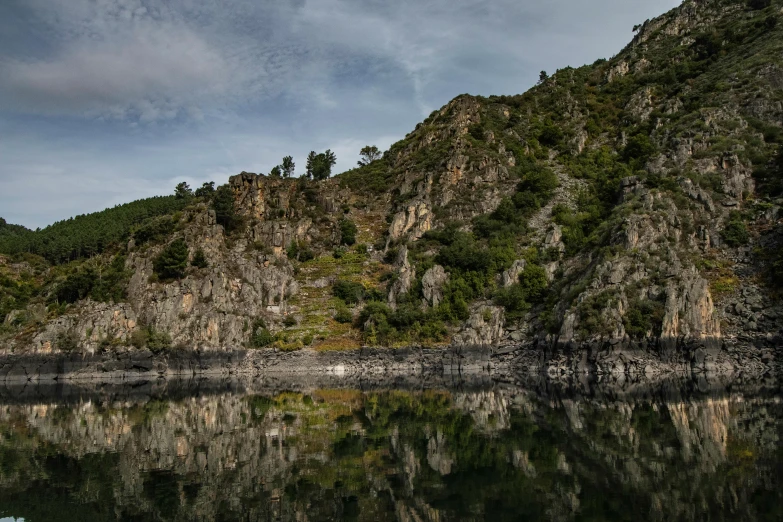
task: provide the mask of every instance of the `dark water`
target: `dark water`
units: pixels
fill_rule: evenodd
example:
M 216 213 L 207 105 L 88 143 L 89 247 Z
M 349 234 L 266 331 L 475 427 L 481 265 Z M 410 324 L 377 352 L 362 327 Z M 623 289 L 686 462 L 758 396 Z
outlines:
M 423 521 L 486 520 L 638 521 L 642 520 L 783 521 L 783 456 L 781 445 L 783 402 L 774 392 L 762 395 L 716 392 L 691 397 L 614 399 L 531 392 L 516 388 L 492 386 L 482 390 L 364 391 L 345 389 L 319 389 L 302 392 L 218 392 L 154 396 L 95 394 L 67 398 L 27 396 L 23 401 L 4 398 L 0 410 L 0 517 L 20 518 L 26 521 L 147 520 Z

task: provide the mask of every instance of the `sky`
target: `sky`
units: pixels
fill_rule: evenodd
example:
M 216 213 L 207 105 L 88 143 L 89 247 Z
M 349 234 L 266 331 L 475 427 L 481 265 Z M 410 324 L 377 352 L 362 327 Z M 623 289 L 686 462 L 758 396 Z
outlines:
M 373 144 L 384 150 L 411 131 L 418 122 L 459 94 L 520 94 L 534 85 L 540 73 L 612 57 L 630 41 L 634 25 L 676 7 L 678 0 L 214 0 L 0 0 L 0 218 L 32 228 L 145 197 L 172 193 L 177 182 L 186 181 L 194 188 L 209 180 L 220 184 L 241 171 L 268 173 L 286 155 L 293 155 L 300 175 L 308 151 L 334 150 L 338 160 L 335 173 L 354 167 L 363 145 Z

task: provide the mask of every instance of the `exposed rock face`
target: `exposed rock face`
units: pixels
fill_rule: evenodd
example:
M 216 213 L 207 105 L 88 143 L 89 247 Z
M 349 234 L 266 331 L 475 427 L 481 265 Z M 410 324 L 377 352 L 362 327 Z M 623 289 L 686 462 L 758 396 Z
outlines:
M 398 278 L 390 288 L 388 300 L 390 307 L 396 308 L 399 297 L 404 294 L 410 291 L 412 283 L 415 278 L 415 270 L 408 261 L 408 250 L 406 246 L 402 246 L 399 251 L 396 263 L 398 270 Z
M 456 333 L 454 341 L 458 344 L 469 345 L 493 345 L 498 343 L 502 339 L 504 332 L 504 311 L 502 307 L 479 304 L 472 308 L 470 317 L 466 322 L 460 332 Z
M 443 288 L 448 281 L 448 276 L 443 267 L 438 264 L 426 271 L 422 279 L 422 290 L 426 304 L 434 308 L 438 306 L 443 299 Z
M 428 204 L 424 202 L 419 202 L 404 209 L 395 215 L 389 229 L 389 236 L 393 239 L 397 239 L 409 233 L 411 239 L 418 239 L 426 232 L 432 228 L 432 215 Z
M 519 277 L 524 270 L 527 264 L 526 260 L 516 260 L 508 270 L 504 271 L 501 275 L 501 285 L 506 288 L 511 286 L 519 281 Z
M 707 281 L 700 277 L 694 269 L 683 273 L 680 284 L 671 283 L 666 290 L 666 311 L 663 323 L 662 340 L 669 349 L 674 349 L 676 339 L 681 337 L 695 339 L 717 341 L 721 338 L 720 325 L 714 314 L 714 308 Z

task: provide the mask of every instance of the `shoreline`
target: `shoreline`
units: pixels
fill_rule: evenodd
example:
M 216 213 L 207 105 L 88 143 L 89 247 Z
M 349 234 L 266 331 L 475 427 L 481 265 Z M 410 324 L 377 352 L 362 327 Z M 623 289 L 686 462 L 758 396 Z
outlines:
M 779 372 L 781 350 L 773 346 L 723 343 L 719 346 L 683 346 L 663 356 L 655 350 L 633 345 L 620 346 L 603 343 L 546 346 L 538 345 L 495 347 L 479 345 L 436 348 L 412 347 L 395 349 L 367 348 L 350 351 L 316 351 L 308 349 L 289 352 L 270 350 L 198 351 L 172 351 L 157 355 L 147 350 L 130 350 L 97 354 L 81 353 L 0 353 L 0 383 L 84 381 L 131 382 L 168 378 L 288 375 L 330 376 L 335 378 L 397 376 L 482 376 L 510 381 L 523 374 L 540 374 L 552 379 L 612 376 L 641 377 L 649 379 L 670 375 L 776 376 Z

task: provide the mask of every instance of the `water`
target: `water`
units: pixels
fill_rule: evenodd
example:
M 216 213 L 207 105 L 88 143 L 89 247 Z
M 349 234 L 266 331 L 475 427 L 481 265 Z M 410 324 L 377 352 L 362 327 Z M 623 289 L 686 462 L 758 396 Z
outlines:
M 694 395 L 655 393 L 612 398 L 494 386 L 470 389 L 400 390 L 311 389 L 296 392 L 273 390 L 253 393 L 231 389 L 170 394 L 96 391 L 56 396 L 26 394 L 15 399 L 6 394 L 0 407 L 0 519 L 36 521 L 139 520 L 356 521 L 545 520 L 572 521 L 639 520 L 783 521 L 783 455 L 780 443 L 783 403 L 775 393 L 753 394 L 716 391 Z

